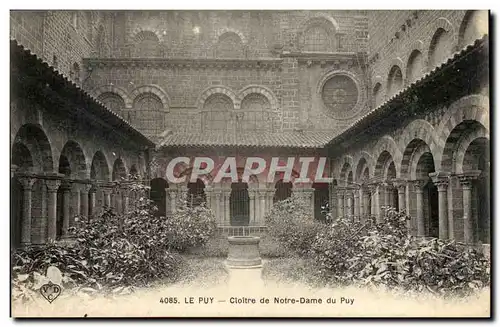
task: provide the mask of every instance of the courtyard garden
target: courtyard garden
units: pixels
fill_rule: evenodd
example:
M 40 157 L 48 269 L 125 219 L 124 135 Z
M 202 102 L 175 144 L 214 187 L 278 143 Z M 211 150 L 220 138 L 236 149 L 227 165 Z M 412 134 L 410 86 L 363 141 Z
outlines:
M 61 299 L 77 295 L 79 299 L 113 299 L 123 297 L 139 299 L 143 295 L 156 301 L 169 294 L 187 294 L 191 288 L 198 295 L 211 289 L 217 294 L 240 291 L 245 295 L 260 290 L 282 294 L 289 287 L 306 294 L 329 294 L 349 290 L 367 299 L 383 292 L 408 296 L 432 296 L 440 301 L 451 298 L 462 299 L 478 297 L 484 301 L 489 296 L 490 276 L 490 262 L 481 251 L 452 241 L 433 239 L 417 239 L 409 234 L 406 221 L 411 217 L 387 207 L 382 222 L 378 223 L 370 217 L 357 222 L 347 218 L 322 222 L 311 219 L 308 215 L 308 208 L 303 199 L 295 195 L 274 205 L 266 217 L 267 233 L 261 235 L 260 251 L 263 259 L 263 269 L 250 277 L 230 272 L 224 264 L 228 249 L 227 237 L 217 234 L 214 213 L 203 204 L 193 206 L 185 199 L 181 201 L 176 212 L 168 218 L 157 215 L 156 208 L 148 198 L 148 188 L 137 183 L 132 208 L 126 215 L 118 215 L 112 210 L 106 210 L 89 221 L 79 221 L 72 229 L 72 242 L 53 242 L 45 245 L 17 250 L 12 252 L 12 298 L 14 306 L 40 302 L 39 288 L 50 281 L 63 287 Z

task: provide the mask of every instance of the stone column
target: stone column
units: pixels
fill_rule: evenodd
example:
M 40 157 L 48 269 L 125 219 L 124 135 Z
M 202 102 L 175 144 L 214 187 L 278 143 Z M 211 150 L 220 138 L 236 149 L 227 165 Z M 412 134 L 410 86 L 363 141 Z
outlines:
M 360 201 L 360 192 L 358 188 L 354 189 L 354 216 L 357 221 L 359 221 L 360 214 L 361 210 Z
M 338 187 L 337 188 L 337 203 L 338 201 L 337 208 L 337 218 L 345 217 L 344 216 L 344 192 L 345 194 L 344 188 Z
M 424 211 L 423 204 L 424 206 L 423 195 L 423 190 L 425 186 L 428 182 L 427 180 L 415 180 L 411 182 L 413 182 L 414 188 L 416 195 L 416 210 L 417 232 L 417 236 L 422 237 L 426 236 L 425 230 Z
M 214 209 L 218 227 L 219 226 L 223 226 L 224 224 L 224 220 L 221 208 L 221 203 L 222 191 L 219 189 L 218 189 L 214 191 L 215 193 L 215 205 L 214 203 L 215 209 Z
M 22 217 L 21 240 L 21 245 L 26 246 L 31 244 L 31 221 L 32 199 L 32 187 L 36 180 L 36 178 L 25 176 L 17 178 L 22 186 L 23 190 L 23 206 Z
M 255 202 L 257 190 L 251 188 L 249 190 L 248 188 L 249 196 L 249 225 L 255 225 L 256 222 L 257 212 L 261 213 L 260 212 L 260 206 L 256 205 L 256 200 Z
M 75 217 L 77 217 L 81 215 L 80 209 L 80 186 L 76 183 L 72 183 L 71 186 L 71 221 L 70 225 L 72 225 L 74 221 Z
M 348 217 L 349 216 L 352 219 L 354 215 L 353 200 L 353 192 L 351 188 L 350 188 L 346 190 L 345 195 L 347 205 L 345 210 L 344 211 Z
M 475 242 L 474 229 L 474 225 L 472 207 L 472 195 L 473 181 L 477 179 L 480 174 L 480 171 L 470 171 L 462 174 L 457 175 L 459 179 L 462 186 L 463 198 L 463 214 L 464 236 L 464 242 L 467 244 L 472 244 Z
M 81 216 L 88 220 L 89 218 L 89 214 L 88 216 L 89 210 L 89 198 L 88 194 L 92 186 L 91 184 L 81 184 L 80 188 L 81 204 Z
M 68 231 L 70 220 L 70 195 L 71 187 L 69 183 L 68 182 L 64 182 L 63 189 L 63 218 L 62 225 L 61 238 L 64 239 L 68 238 Z
M 92 186 L 89 192 L 89 219 L 93 218 L 95 216 L 96 208 L 96 194 L 97 190 L 96 185 L 92 185 Z
M 230 217 L 230 198 L 231 190 L 225 190 L 223 191 L 224 195 L 224 224 L 226 225 L 230 225 L 231 220 Z
M 370 199 L 370 190 L 365 186 L 363 186 L 361 190 L 362 190 L 362 197 L 363 201 L 362 206 L 362 214 L 363 218 L 366 217 L 367 217 L 371 214 Z
M 376 183 L 372 183 L 369 185 L 372 196 L 372 211 L 371 209 L 372 214 L 376 216 L 376 222 L 380 222 L 382 221 L 382 217 L 380 207 L 380 184 L 375 182 Z
M 265 225 L 266 204 L 266 200 L 267 194 L 268 194 L 267 189 L 262 189 L 259 191 L 260 209 L 260 213 L 259 218 L 256 223 L 256 224 L 260 226 Z
M 103 186 L 102 190 L 104 195 L 104 206 L 108 208 L 112 207 L 111 206 L 111 196 L 112 190 L 111 188 L 107 186 Z
M 406 192 L 406 181 L 402 180 L 398 180 L 393 182 L 394 187 L 396 187 L 398 191 L 398 203 L 399 211 L 406 210 L 405 200 Z
M 47 207 L 48 223 L 47 229 L 48 235 L 48 241 L 50 242 L 56 240 L 57 232 L 57 191 L 60 186 L 61 182 L 60 180 L 52 179 L 45 180 L 45 184 L 47 188 L 48 194 L 48 203 Z
M 429 175 L 436 186 L 438 190 L 438 198 L 439 220 L 439 239 L 448 239 L 448 203 L 447 190 L 449 182 L 449 174 L 444 173 L 440 172 L 429 173 Z
M 275 190 L 273 189 L 266 189 L 266 213 L 270 211 L 273 205 L 273 199 Z
M 208 185 L 205 188 L 206 202 L 206 206 L 212 210 L 214 212 L 215 212 L 214 207 L 214 201 L 213 196 L 214 198 L 214 193 L 212 187 Z
M 394 205 L 392 199 L 392 183 L 388 181 L 387 181 L 382 184 L 383 185 L 384 201 L 384 205 L 387 207 L 393 207 Z

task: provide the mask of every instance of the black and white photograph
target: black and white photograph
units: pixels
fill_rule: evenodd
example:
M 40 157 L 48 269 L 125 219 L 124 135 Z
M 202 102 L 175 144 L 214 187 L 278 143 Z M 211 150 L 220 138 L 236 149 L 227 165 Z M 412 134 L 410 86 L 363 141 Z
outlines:
M 10 184 L 5 180 L 11 213 L 3 228 L 10 230 L 10 317 L 17 318 L 491 318 L 492 216 L 493 208 L 490 133 L 491 78 L 490 35 L 492 13 L 488 10 L 421 10 L 327 9 L 322 9 L 155 9 L 9 9 L 9 66 Z

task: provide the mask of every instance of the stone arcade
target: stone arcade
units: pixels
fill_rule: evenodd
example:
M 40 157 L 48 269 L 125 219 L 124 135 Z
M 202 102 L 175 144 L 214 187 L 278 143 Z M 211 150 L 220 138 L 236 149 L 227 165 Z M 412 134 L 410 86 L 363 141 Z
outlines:
M 221 234 L 238 235 L 265 232 L 264 216 L 274 202 L 288 197 L 294 192 L 301 194 L 311 203 L 311 219 L 322 219 L 321 206 L 328 202 L 335 217 L 346 215 L 359 220 L 371 213 L 380 219 L 382 206 L 388 205 L 407 210 L 413 218 L 409 225 L 414 235 L 456 239 L 470 244 L 490 244 L 489 64 L 488 13 L 484 11 L 352 11 L 11 11 L 11 142 L 12 246 L 47 243 L 50 239 L 65 240 L 77 214 L 91 218 L 107 205 L 121 212 L 126 211 L 131 197 L 126 180 L 134 174 L 151 187 L 151 196 L 165 216 L 175 211 L 179 192 L 188 192 L 194 204 L 203 198 L 215 212 Z M 301 171 L 293 170 L 291 184 L 278 173 L 271 182 L 265 172 L 242 179 L 245 159 L 251 157 L 327 157 L 325 176 L 334 179 L 330 182 L 294 183 Z M 204 157 L 216 158 L 237 157 L 238 182 L 225 178 L 215 182 L 209 174 L 177 184 L 169 183 L 165 172 L 172 157 Z M 194 168 L 187 164 L 180 173 L 189 176 Z

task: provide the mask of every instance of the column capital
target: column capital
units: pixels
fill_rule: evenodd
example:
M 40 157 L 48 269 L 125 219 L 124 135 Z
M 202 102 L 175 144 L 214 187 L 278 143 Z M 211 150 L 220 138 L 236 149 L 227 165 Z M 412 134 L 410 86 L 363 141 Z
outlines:
M 370 191 L 375 192 L 379 186 L 380 184 L 380 182 L 372 182 L 367 185 Z
M 103 185 L 102 190 L 105 195 L 110 195 L 112 193 L 112 189 L 110 187 L 106 187 L 104 186 Z
M 171 189 L 167 188 L 166 190 L 168 195 L 169 195 L 170 199 L 175 199 L 177 195 L 177 189 Z
M 80 190 L 85 193 L 88 193 L 92 187 L 92 184 L 80 184 Z
M 17 178 L 20 183 L 21 183 L 23 190 L 31 190 L 36 180 L 36 178 L 29 176 L 20 176 Z
M 393 186 L 398 189 L 399 192 L 404 192 L 407 184 L 407 181 L 403 179 L 397 179 L 392 181 Z
M 57 191 L 61 184 L 61 180 L 57 179 L 44 179 L 45 184 L 49 192 L 57 192 Z
M 408 181 L 418 190 L 423 190 L 423 189 L 428 182 L 428 180 L 420 179 L 418 180 L 414 180 Z
M 473 171 L 468 171 L 457 175 L 461 184 L 465 187 L 471 187 L 474 180 L 477 180 L 481 173 L 481 171 L 479 170 L 475 170 Z
M 444 172 L 432 172 L 434 173 L 429 173 L 429 177 L 431 178 L 433 183 L 437 186 L 439 192 L 440 191 L 445 191 L 448 185 L 449 181 L 449 174 Z

